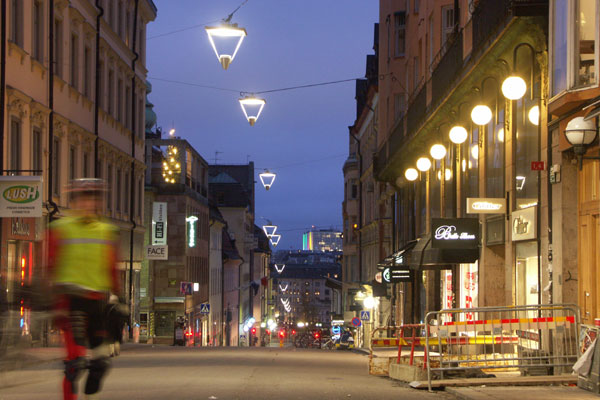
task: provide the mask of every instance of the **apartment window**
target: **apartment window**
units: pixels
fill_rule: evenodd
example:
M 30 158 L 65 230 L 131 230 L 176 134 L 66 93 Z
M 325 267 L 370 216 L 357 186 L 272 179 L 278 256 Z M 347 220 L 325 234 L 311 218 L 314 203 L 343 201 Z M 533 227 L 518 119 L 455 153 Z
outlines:
M 414 0 L 414 4 L 413 11 L 414 13 L 418 13 L 419 12 L 420 2 L 419 0 Z
M 123 81 L 122 79 L 118 79 L 117 88 L 117 98 L 116 96 L 117 104 L 116 117 L 117 121 L 122 122 L 123 122 L 123 100 L 122 96 L 123 86 Z
M 402 11 L 394 14 L 395 39 L 395 56 L 402 56 L 405 54 L 406 18 L 406 12 Z
M 138 123 L 138 136 L 139 138 L 143 138 L 145 133 L 145 126 L 144 122 L 145 114 L 144 100 L 143 96 L 140 96 L 138 102 L 138 107 L 137 111 L 139 120 Z
M 101 61 L 99 66 L 98 73 L 98 99 L 99 107 L 103 108 L 105 103 L 104 98 L 104 86 L 103 88 L 104 82 L 104 62 Z
M 597 22 L 598 2 L 591 0 L 578 0 L 575 5 L 576 9 L 575 16 L 576 16 L 575 35 L 575 87 L 583 87 L 593 85 L 597 83 L 597 68 L 596 64 L 598 27 Z
M 16 119 L 11 119 L 10 142 L 10 156 L 9 169 L 13 171 L 13 173 L 21 169 L 21 122 Z
M 114 192 L 113 187 L 113 174 L 112 165 L 108 163 L 107 170 L 107 177 L 106 179 L 108 191 L 107 189 L 106 209 L 110 211 L 112 209 L 113 193 Z
M 399 119 L 404 113 L 405 107 L 406 109 L 405 98 L 405 94 L 403 93 L 396 93 L 394 96 L 394 116 L 395 120 Z
M 429 63 L 427 64 L 431 65 L 433 61 L 434 55 L 434 24 L 433 13 L 429 18 L 429 33 L 428 37 L 429 45 Z
M 126 24 L 125 31 L 125 42 L 128 47 L 130 46 L 131 36 L 131 14 L 129 10 L 126 11 L 125 26 Z
M 413 90 L 416 90 L 418 86 L 420 81 L 420 77 L 419 73 L 420 69 L 420 58 L 418 57 L 414 57 L 413 60 L 413 75 L 414 73 L 413 80 Z
M 130 173 L 126 171 L 123 172 L 124 176 L 124 180 L 123 182 L 125 186 L 123 191 L 124 195 L 124 204 L 123 209 L 125 214 L 129 214 L 130 198 L 129 199 L 130 194 L 130 190 L 129 190 L 131 186 L 130 183 Z
M 133 134 L 133 130 L 131 124 L 131 89 L 128 85 L 125 90 L 125 125 L 127 128 L 132 130 L 132 134 Z
M 121 170 L 117 168 L 116 173 L 116 205 L 115 207 L 117 212 L 121 212 L 122 203 L 122 199 L 121 195 L 122 191 L 122 177 Z
M 32 169 L 40 172 L 33 173 L 37 175 L 42 175 L 43 166 L 42 163 L 42 132 L 40 128 L 34 127 L 32 131 Z
M 442 8 L 442 39 L 441 46 L 443 47 L 452 35 L 454 28 L 454 11 L 453 6 L 446 6 Z
M 75 147 L 71 146 L 69 150 L 69 181 L 70 181 L 76 178 L 76 151 Z
M 33 1 L 33 9 L 32 44 L 32 57 L 38 61 L 43 63 L 43 46 L 44 40 L 43 29 L 44 13 L 43 4 L 39 1 Z
M 79 62 L 78 57 L 79 59 L 78 48 L 78 36 L 74 34 L 71 35 L 70 56 L 70 72 L 71 70 L 70 79 L 70 83 L 74 88 L 78 88 L 78 76 Z
M 114 0 L 109 0 L 108 3 L 108 22 L 112 29 L 114 27 L 114 23 L 115 19 L 114 14 Z
M 142 215 L 143 201 L 144 187 L 144 183 L 143 179 L 139 179 L 139 185 L 138 183 L 139 191 L 137 199 L 138 201 L 137 215 L 140 219 Z
M 107 102 L 107 112 L 114 117 L 115 116 L 114 103 L 114 71 L 110 70 L 108 74 L 108 81 Z
M 55 69 L 54 71 L 56 75 L 62 78 L 63 76 L 63 57 L 62 26 L 62 21 L 58 19 L 55 19 L 54 26 L 54 53 Z
M 352 186 L 351 195 L 351 199 L 356 199 L 358 195 L 358 188 L 357 184 L 353 183 Z
M 52 191 L 53 195 L 58 197 L 60 194 L 60 177 L 59 173 L 60 169 L 60 141 L 56 138 L 54 138 L 53 141 L 52 167 L 53 184 Z
M 118 9 L 117 13 L 118 17 L 117 22 L 117 28 L 118 34 L 123 40 L 124 38 L 124 34 L 123 29 L 124 31 L 123 11 L 123 2 L 119 1 L 117 5 Z
M 92 70 L 91 49 L 87 45 L 84 49 L 84 73 L 83 92 L 86 97 L 91 98 L 91 68 Z
M 90 165 L 89 158 L 89 153 L 85 152 L 83 154 L 83 162 L 82 160 L 83 166 L 83 177 L 88 178 L 86 177 L 91 177 L 89 169 L 89 163 Z
M 10 5 L 10 23 L 9 40 L 21 47 L 23 47 L 23 8 L 22 10 L 23 0 L 11 0 Z

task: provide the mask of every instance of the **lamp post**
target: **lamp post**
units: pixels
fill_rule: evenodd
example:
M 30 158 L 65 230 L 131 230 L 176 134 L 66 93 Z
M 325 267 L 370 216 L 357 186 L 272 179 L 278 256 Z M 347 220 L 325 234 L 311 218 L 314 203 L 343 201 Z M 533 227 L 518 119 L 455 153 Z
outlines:
M 582 170 L 583 159 L 593 159 L 600 160 L 600 156 L 585 156 L 588 146 L 592 144 L 598 135 L 598 130 L 593 120 L 587 120 L 583 117 L 574 117 L 567 125 L 565 132 L 565 136 L 569 144 L 573 145 L 573 149 L 578 161 L 579 170 Z

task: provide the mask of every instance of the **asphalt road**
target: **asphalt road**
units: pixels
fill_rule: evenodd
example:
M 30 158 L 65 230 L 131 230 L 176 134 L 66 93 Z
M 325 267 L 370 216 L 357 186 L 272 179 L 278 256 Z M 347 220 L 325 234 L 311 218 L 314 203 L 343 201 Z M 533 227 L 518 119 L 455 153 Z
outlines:
M 114 360 L 113 368 L 107 378 L 100 398 L 104 400 L 139 400 L 262 399 L 282 400 L 287 399 L 366 399 L 448 399 L 454 398 L 445 393 L 430 393 L 409 388 L 386 378 L 369 376 L 367 367 L 368 356 L 347 351 L 283 348 L 193 348 L 141 345 L 127 350 Z M 44 400 L 61 399 L 60 384 L 62 377 L 62 363 L 50 362 L 3 376 L 5 384 L 0 390 L 0 400 Z

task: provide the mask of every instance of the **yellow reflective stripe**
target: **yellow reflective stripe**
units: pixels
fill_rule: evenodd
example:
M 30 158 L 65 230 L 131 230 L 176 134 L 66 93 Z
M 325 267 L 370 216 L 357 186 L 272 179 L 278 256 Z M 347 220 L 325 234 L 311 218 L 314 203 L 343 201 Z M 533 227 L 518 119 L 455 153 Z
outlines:
M 71 239 L 63 239 L 58 242 L 62 245 L 81 244 L 92 244 L 109 245 L 114 243 L 113 241 L 104 239 L 88 238 L 73 238 Z

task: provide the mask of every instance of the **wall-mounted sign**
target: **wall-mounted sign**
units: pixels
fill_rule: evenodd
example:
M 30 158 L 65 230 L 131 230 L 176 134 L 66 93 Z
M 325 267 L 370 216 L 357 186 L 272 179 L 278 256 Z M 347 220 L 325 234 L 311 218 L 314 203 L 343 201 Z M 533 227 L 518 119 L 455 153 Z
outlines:
M 167 202 L 154 202 L 153 205 L 152 230 L 152 245 L 167 245 Z
M 383 282 L 387 283 L 408 282 L 412 282 L 412 272 L 408 265 L 407 266 L 395 267 L 387 267 L 381 272 L 382 276 Z
M 42 217 L 42 176 L 0 176 L 0 217 Z
M 506 213 L 506 198 L 467 198 L 467 207 L 466 212 L 469 214 L 502 214 Z
M 184 281 L 180 282 L 180 293 L 186 295 L 192 295 L 193 293 L 193 283 L 191 282 L 182 282 Z
M 532 161 L 531 164 L 531 170 L 536 171 L 541 171 L 545 170 L 545 163 L 542 161 Z
M 477 218 L 432 218 L 432 234 L 431 247 L 442 249 L 474 249 L 478 248 L 479 242 L 479 222 Z
M 537 235 L 537 207 L 531 207 L 513 212 L 511 228 L 513 241 L 518 241 L 536 239 Z
M 166 245 L 148 245 L 150 246 L 146 246 L 146 259 L 149 260 L 168 260 L 168 246 Z
M 186 218 L 186 222 L 188 223 L 188 247 L 192 248 L 195 247 L 196 243 L 196 229 L 195 225 L 199 218 L 195 216 L 191 216 Z

